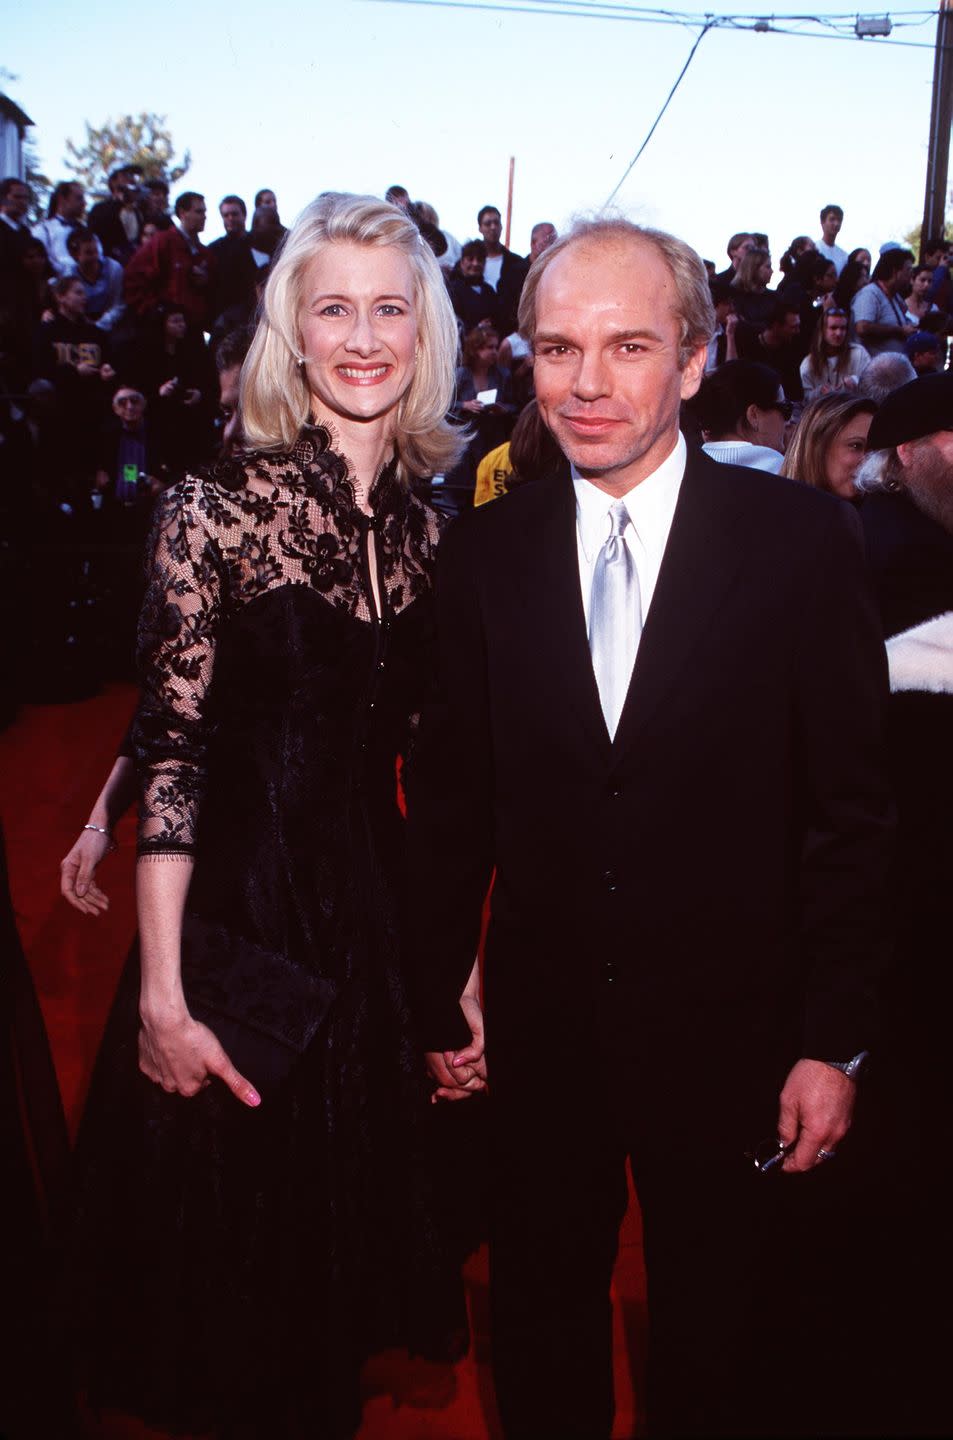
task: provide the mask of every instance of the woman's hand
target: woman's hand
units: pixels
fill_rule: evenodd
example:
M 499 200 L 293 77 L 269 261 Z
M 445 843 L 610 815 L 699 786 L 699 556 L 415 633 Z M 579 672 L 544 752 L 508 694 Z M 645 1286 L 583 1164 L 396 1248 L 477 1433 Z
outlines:
M 459 1003 L 471 1032 L 471 1043 L 459 1051 L 427 1052 L 426 1059 L 428 1070 L 436 1085 L 432 1098 L 434 1104 L 440 1100 L 459 1101 L 487 1089 L 487 1075 L 484 1048 L 484 1027 L 480 993 L 479 960 L 476 960 Z
M 221 1079 L 239 1101 L 251 1107 L 259 1106 L 260 1098 L 254 1088 L 234 1067 L 214 1033 L 182 1008 L 167 1012 L 160 1017 L 143 1013 L 139 1039 L 139 1067 L 144 1074 L 168 1092 L 191 1098 L 210 1083 L 212 1076 Z
M 176 395 L 179 385 L 178 377 L 174 377 L 160 385 L 158 393 L 161 398 L 172 398 Z
M 60 864 L 60 888 L 62 896 L 75 908 L 85 914 L 97 916 L 109 909 L 108 897 L 95 882 L 94 876 L 98 865 L 116 847 L 110 837 L 98 831 L 84 829 L 71 849 Z
M 474 399 L 462 403 L 461 408 L 468 412 L 478 414 L 483 412 L 486 407 L 478 400 Z

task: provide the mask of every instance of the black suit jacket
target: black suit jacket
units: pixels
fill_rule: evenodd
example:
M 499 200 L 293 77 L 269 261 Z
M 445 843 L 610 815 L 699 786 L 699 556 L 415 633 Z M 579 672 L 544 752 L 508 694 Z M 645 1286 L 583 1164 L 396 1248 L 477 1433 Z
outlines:
M 691 452 L 616 740 L 609 743 L 591 665 L 579 584 L 574 493 L 568 473 L 526 486 L 460 519 L 442 542 L 437 585 L 441 688 L 426 712 L 408 778 L 413 911 L 409 927 L 426 1049 L 460 1044 L 459 996 L 477 950 L 482 899 L 496 869 L 486 961 L 488 1050 L 546 1048 L 583 1065 L 597 993 L 628 1009 L 634 1037 L 671 1057 L 687 1045 L 789 1046 L 786 1056 L 848 1059 L 871 1042 L 873 979 L 881 967 L 884 934 L 880 905 L 892 818 L 882 761 L 887 670 L 856 517 L 844 503 L 782 478 L 714 462 Z

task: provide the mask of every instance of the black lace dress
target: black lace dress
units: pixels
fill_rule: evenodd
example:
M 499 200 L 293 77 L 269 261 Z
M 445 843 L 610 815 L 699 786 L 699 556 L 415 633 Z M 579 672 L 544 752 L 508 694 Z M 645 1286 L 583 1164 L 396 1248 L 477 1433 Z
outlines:
M 394 1343 L 445 1356 L 460 1349 L 464 1327 L 459 1279 L 435 1211 L 435 1193 L 453 1186 L 433 1182 L 432 1117 L 400 959 L 397 921 L 404 847 L 394 772 L 428 681 L 432 649 L 430 587 L 437 519 L 385 469 L 371 491 L 372 518 L 358 510 L 345 463 L 323 429 L 310 428 L 290 453 L 226 463 L 167 492 L 159 502 L 149 589 L 140 634 L 144 692 L 133 735 L 143 789 L 139 851 L 157 865 L 195 856 L 186 916 L 183 966 L 189 1007 L 212 1025 L 265 1098 L 259 1109 L 243 1107 L 217 1080 L 192 1099 L 167 1094 L 137 1071 L 137 960 L 127 967 L 101 1049 L 80 1137 L 79 1269 L 81 1379 L 93 1404 L 131 1411 L 164 1428 L 274 1437 L 349 1435 L 359 1417 L 356 1375 L 368 1353 Z M 369 566 L 375 551 L 381 616 L 373 605 Z

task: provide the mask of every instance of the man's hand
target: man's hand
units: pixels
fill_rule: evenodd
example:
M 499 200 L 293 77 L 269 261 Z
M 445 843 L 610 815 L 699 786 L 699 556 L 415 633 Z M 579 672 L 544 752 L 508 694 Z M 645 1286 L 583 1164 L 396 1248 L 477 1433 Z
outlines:
M 803 1058 L 795 1064 L 788 1076 L 780 1098 L 778 1133 L 781 1143 L 795 1147 L 782 1163 L 785 1172 L 806 1172 L 822 1162 L 819 1151 L 835 1152 L 850 1127 L 855 1100 L 856 1082 L 822 1061 Z

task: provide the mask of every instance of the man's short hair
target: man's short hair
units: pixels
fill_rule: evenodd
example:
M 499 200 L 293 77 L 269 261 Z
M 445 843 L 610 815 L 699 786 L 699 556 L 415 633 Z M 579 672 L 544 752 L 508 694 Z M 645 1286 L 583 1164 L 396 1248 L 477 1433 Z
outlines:
M 11 190 L 16 186 L 23 186 L 29 193 L 30 189 L 27 182 L 15 176 L 11 176 L 0 180 L 0 203 L 5 201 Z
M 485 243 L 481 240 L 469 240 L 461 248 L 461 258 L 468 258 L 475 257 L 485 262 L 487 257 L 487 253 Z
M 896 390 L 916 378 L 916 372 L 907 356 L 898 352 L 886 352 L 872 358 L 859 379 L 858 384 L 858 392 L 882 404 L 885 399 Z
M 153 193 L 161 193 L 167 196 L 169 193 L 169 183 L 160 177 L 154 177 L 144 181 L 142 188 Z
M 913 253 L 909 250 L 898 246 L 885 251 L 879 258 L 870 278 L 873 282 L 890 280 L 908 264 L 913 262 Z
M 800 315 L 800 305 L 793 300 L 785 297 L 779 297 L 775 302 L 768 321 L 768 325 L 783 324 L 786 317 L 790 314 Z
M 832 215 L 842 221 L 844 217 L 844 212 L 842 208 L 835 204 L 827 204 L 820 210 L 820 221 L 822 224 L 828 215 Z
M 951 242 L 947 241 L 945 237 L 939 236 L 935 236 L 928 239 L 925 243 L 921 243 L 921 255 L 931 254 L 940 251 L 944 252 L 948 249 Z
M 192 208 L 195 202 L 204 203 L 204 195 L 197 192 L 186 191 L 179 195 L 175 201 L 174 212 L 177 217 L 181 215 L 185 210 Z
M 490 213 L 494 213 L 499 216 L 500 214 L 499 208 L 493 205 L 485 205 L 478 211 L 477 221 L 478 227 L 482 225 L 484 216 Z
M 238 195 L 228 194 L 219 202 L 219 210 L 226 204 L 236 204 L 240 207 L 243 217 L 247 218 L 247 208 L 245 203 Z
M 50 195 L 47 212 L 47 218 L 53 218 L 57 214 L 60 201 L 66 198 L 74 188 L 82 188 L 81 182 L 74 180 L 64 180 L 57 183 Z
M 577 222 L 568 233 L 560 237 L 544 251 L 531 268 L 524 284 L 519 304 L 519 333 L 532 344 L 536 326 L 536 294 L 543 275 L 559 254 L 571 247 L 586 243 L 617 244 L 636 240 L 652 247 L 668 267 L 676 291 L 675 312 L 680 324 L 678 359 L 679 368 L 684 368 L 693 353 L 712 339 L 716 325 L 708 276 L 700 257 L 687 243 L 664 231 L 639 226 L 627 220 L 617 218 Z
M 732 258 L 733 254 L 744 241 L 753 239 L 751 232 L 737 232 L 730 237 L 726 249 L 729 258 Z
M 215 361 L 216 369 L 219 374 L 243 364 L 255 333 L 255 324 L 250 324 L 232 330 L 225 334 L 215 349 Z

